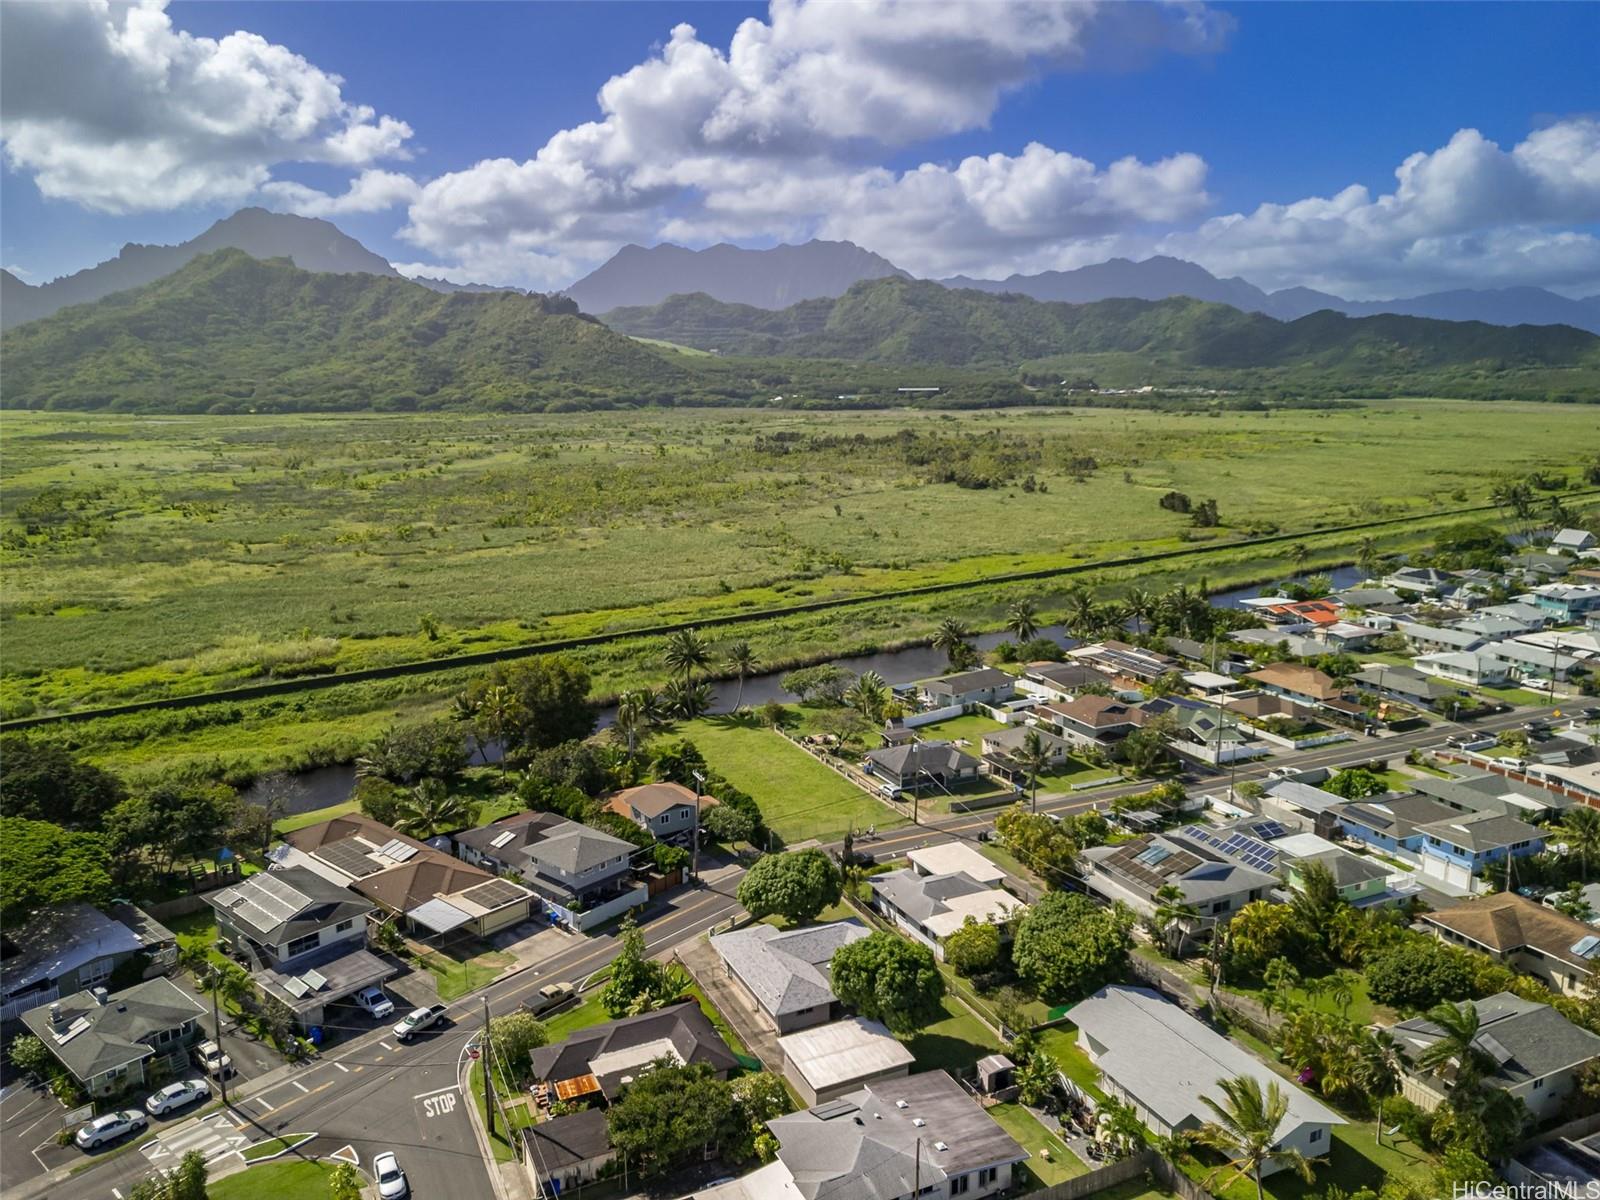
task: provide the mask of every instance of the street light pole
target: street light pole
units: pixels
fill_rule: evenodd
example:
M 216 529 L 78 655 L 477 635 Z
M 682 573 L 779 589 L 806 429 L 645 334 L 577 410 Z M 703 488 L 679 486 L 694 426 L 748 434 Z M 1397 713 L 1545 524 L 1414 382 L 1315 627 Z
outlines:
M 701 794 L 704 789 L 706 777 L 698 771 L 692 771 L 692 776 L 696 784 L 696 792 L 694 804 L 694 813 L 691 855 L 691 875 L 697 884 L 700 878 L 698 868 L 700 841 L 699 835 L 700 823 Z

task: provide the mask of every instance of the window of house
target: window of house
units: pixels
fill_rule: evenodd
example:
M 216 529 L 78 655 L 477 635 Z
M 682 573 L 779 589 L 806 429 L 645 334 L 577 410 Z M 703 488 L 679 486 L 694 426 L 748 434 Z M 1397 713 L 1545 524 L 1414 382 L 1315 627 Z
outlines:
M 980 1170 L 978 1174 L 978 1181 L 980 1186 L 985 1186 L 996 1181 L 998 1174 L 998 1167 L 987 1167 Z
M 1220 914 L 1228 911 L 1231 903 L 1227 900 L 1222 900 L 1213 903 L 1211 910 L 1212 914 Z
M 1544 1078 L 1538 1078 L 1533 1081 L 1532 1086 L 1532 1090 L 1539 1090 L 1543 1088 L 1546 1082 Z
M 966 1175 L 961 1175 L 950 1179 L 949 1194 L 952 1196 L 962 1195 L 968 1191 L 970 1186 L 970 1176 Z
M 333 928 L 336 933 L 347 932 L 353 928 L 355 923 L 353 919 L 340 922 Z
M 1320 1129 L 1312 1129 L 1307 1140 L 1312 1143 L 1316 1143 L 1322 1140 L 1323 1131 Z
M 316 949 L 320 943 L 320 936 L 314 933 L 293 940 L 288 944 L 286 953 L 289 958 Z

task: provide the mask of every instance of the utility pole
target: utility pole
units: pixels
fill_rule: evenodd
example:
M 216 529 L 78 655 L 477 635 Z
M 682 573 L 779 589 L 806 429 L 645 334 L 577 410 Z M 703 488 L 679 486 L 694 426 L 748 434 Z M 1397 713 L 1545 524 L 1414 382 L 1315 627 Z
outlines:
M 492 1138 L 496 1135 L 495 1106 L 490 1056 L 491 1050 L 489 1002 L 486 994 L 483 999 L 483 1010 L 484 1016 L 481 1043 L 481 1056 L 484 1080 L 484 1094 L 486 1123 L 488 1136 Z
M 1548 701 L 1553 707 L 1556 678 L 1559 667 L 1559 658 L 1561 646 L 1561 640 L 1558 635 L 1553 645 L 1548 694 Z
M 704 789 L 706 778 L 701 772 L 693 771 L 692 776 L 696 783 L 692 844 L 691 851 L 692 856 L 691 873 L 695 881 L 699 882 L 699 874 L 698 867 L 700 844 L 700 824 L 701 794 Z
M 914 1183 L 912 1195 L 914 1198 L 920 1191 L 920 1153 L 921 1139 L 919 1135 L 915 1142 L 914 1165 Z
M 222 1032 L 218 995 L 218 987 L 220 976 L 220 970 L 214 964 L 209 971 L 209 976 L 213 1006 L 213 1027 L 220 1052 Z M 218 1076 L 221 1098 L 225 1108 L 228 1104 L 227 1087 L 227 1066 L 219 1064 Z

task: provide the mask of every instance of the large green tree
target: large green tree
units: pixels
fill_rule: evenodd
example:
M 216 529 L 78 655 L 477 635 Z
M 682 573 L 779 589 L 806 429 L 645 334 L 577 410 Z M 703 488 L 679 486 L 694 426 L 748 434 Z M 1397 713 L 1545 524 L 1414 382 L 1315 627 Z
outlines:
M 485 715 L 487 736 L 501 741 L 508 758 L 519 759 L 546 748 L 591 735 L 597 714 L 590 698 L 591 676 L 583 661 L 569 655 L 551 653 L 510 664 L 499 664 L 467 688 L 465 704 Z
M 71 829 L 98 829 L 105 814 L 124 799 L 127 793 L 118 777 L 79 759 L 71 752 L 54 744 L 18 735 L 9 735 L 0 740 L 0 811 L 8 816 L 47 821 Z
M 715 1150 L 724 1139 L 744 1142 L 749 1128 L 729 1082 L 718 1078 L 711 1065 L 704 1063 L 681 1064 L 664 1058 L 639 1073 L 607 1110 L 608 1135 L 612 1148 L 646 1179 L 660 1179 L 682 1162 L 700 1159 L 704 1151 Z
M 364 777 L 378 777 L 399 785 L 412 785 L 426 778 L 452 780 L 467 766 L 468 754 L 460 723 L 449 719 L 432 719 L 397 723 L 378 735 L 357 760 L 357 775 Z
M 498 1065 L 495 1070 L 504 1070 L 509 1078 L 521 1082 L 531 1071 L 530 1052 L 548 1043 L 548 1034 L 544 1025 L 529 1012 L 516 1011 L 491 1019 L 489 1023 L 489 1036 L 491 1051 Z
M 1429 938 L 1406 937 L 1394 945 L 1372 956 L 1365 966 L 1369 995 L 1375 1002 L 1406 1011 L 1427 1010 L 1442 1002 L 1471 998 L 1476 990 L 1472 963 L 1468 955 Z
M 826 907 L 840 900 L 843 879 L 837 866 L 822 850 L 809 850 L 765 855 L 754 864 L 739 883 L 736 898 L 757 919 L 777 914 L 794 926 L 813 920 Z
M 882 929 L 839 948 L 831 958 L 830 985 L 841 1002 L 866 1018 L 877 1020 L 895 1032 L 910 1033 L 942 1017 L 945 985 L 931 949 Z
M 1297 1149 L 1278 1145 L 1278 1131 L 1288 1113 L 1289 1098 L 1276 1081 L 1268 1084 L 1265 1094 L 1254 1076 L 1217 1080 L 1222 1096 L 1220 1100 L 1204 1095 L 1200 1098 L 1212 1111 L 1216 1119 L 1202 1126 L 1194 1140 L 1222 1154 L 1228 1162 L 1212 1174 L 1205 1180 L 1207 1188 L 1217 1176 L 1228 1173 L 1228 1182 L 1247 1177 L 1255 1182 L 1258 1200 L 1265 1198 L 1261 1180 L 1263 1165 L 1269 1162 L 1292 1170 L 1308 1184 L 1314 1179 L 1310 1161 Z
M 1051 892 L 1027 910 L 1018 925 L 1012 951 L 1013 963 L 1020 975 L 1051 1000 L 1080 995 L 1115 975 L 1124 966 L 1131 944 L 1132 913 L 1122 906 L 1102 907 L 1077 893 Z
M 137 856 L 158 872 L 167 870 L 178 860 L 206 855 L 222 847 L 223 840 L 236 819 L 239 801 L 232 789 L 221 784 L 185 783 L 164 783 L 125 800 L 105 816 L 105 830 L 112 850 L 120 856 Z
M 0 873 L 0 924 L 12 929 L 42 907 L 79 901 L 100 905 L 112 897 L 113 886 L 109 868 L 111 858 L 105 837 L 93 833 L 70 831 L 49 823 L 8 816 L 0 818 L 0 847 L 4 868 Z
M 969 915 L 960 927 L 944 938 L 945 961 L 960 974 L 966 976 L 980 975 L 994 970 L 999 964 L 1002 951 L 1001 928 L 991 923 L 978 921 Z

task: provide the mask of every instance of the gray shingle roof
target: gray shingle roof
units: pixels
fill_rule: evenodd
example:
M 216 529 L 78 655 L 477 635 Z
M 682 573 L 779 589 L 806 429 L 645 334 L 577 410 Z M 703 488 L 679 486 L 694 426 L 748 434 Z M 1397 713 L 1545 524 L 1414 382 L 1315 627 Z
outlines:
M 548 1175 L 611 1154 L 605 1110 L 598 1108 L 587 1108 L 528 1127 L 523 1130 L 524 1141 L 528 1151 L 527 1160 L 537 1164 L 541 1174 Z
M 933 693 L 954 695 L 1014 685 L 1014 676 L 995 668 L 982 668 L 976 670 L 947 676 L 928 681 L 924 686 L 924 690 Z
M 1392 870 L 1380 862 L 1339 849 L 1311 856 L 1301 861 L 1319 863 L 1328 869 L 1336 887 L 1344 887 L 1368 882 L 1374 879 L 1386 879 Z
M 165 977 L 149 980 L 109 996 L 103 1005 L 88 991 L 79 991 L 57 1002 L 62 1018 L 54 1027 L 50 1018 L 51 1004 L 23 1013 L 23 1022 L 79 1080 L 87 1082 L 103 1072 L 145 1058 L 154 1051 L 142 1039 L 165 1030 L 177 1029 L 203 1015 L 204 1006 Z M 69 1030 L 82 1019 L 84 1028 L 58 1042 L 58 1033 Z
M 739 1063 L 695 1001 L 691 1000 L 649 1013 L 615 1020 L 581 1030 L 561 1042 L 534 1049 L 530 1056 L 535 1080 L 557 1081 L 589 1074 L 591 1063 L 601 1055 L 660 1041 L 670 1042 L 681 1061 L 687 1064 L 704 1061 L 720 1072 L 730 1071 Z M 607 1096 L 614 1096 L 619 1080 L 608 1075 L 599 1080 Z
M 1490 1078 L 1508 1087 L 1559 1072 L 1600 1054 L 1600 1037 L 1572 1023 L 1550 1006 L 1523 999 L 1510 993 L 1501 993 L 1476 1002 L 1480 1030 L 1478 1042 L 1500 1065 Z M 1430 1044 L 1439 1037 L 1439 1028 L 1423 1016 L 1395 1024 L 1392 1032 L 1415 1049 Z
M 780 1141 L 779 1157 L 792 1175 L 795 1188 L 807 1200 L 893 1200 L 914 1193 L 918 1185 L 927 1186 L 986 1167 L 1022 1161 L 1029 1155 L 946 1071 L 938 1070 L 877 1082 L 834 1101 L 772 1120 L 767 1124 Z
M 305 867 L 293 866 L 256 874 L 237 884 L 204 897 L 218 914 L 265 945 L 276 946 L 337 923 L 360 918 L 373 910 L 373 903 Z
M 523 815 L 457 834 L 454 841 L 504 862 L 513 863 L 520 859 L 552 866 L 570 875 L 585 871 L 621 856 L 628 857 L 635 848 L 631 843 L 600 830 L 547 813 Z M 513 836 L 498 846 L 493 843 L 507 833 Z
M 769 925 L 757 924 L 711 938 L 711 945 L 769 1013 L 776 1016 L 797 1012 L 822 1004 L 831 1004 L 835 998 L 829 985 L 827 969 L 834 952 L 842 946 L 867 936 L 869 931 L 854 919 L 782 932 Z
M 882 748 L 863 756 L 874 765 L 903 779 L 924 770 L 938 774 L 974 769 L 978 766 L 978 760 L 962 751 L 951 743 L 930 741 Z
M 1418 826 L 1417 831 L 1468 851 L 1486 851 L 1542 838 L 1542 833 L 1537 827 L 1513 817 L 1489 813 L 1464 814 Z

